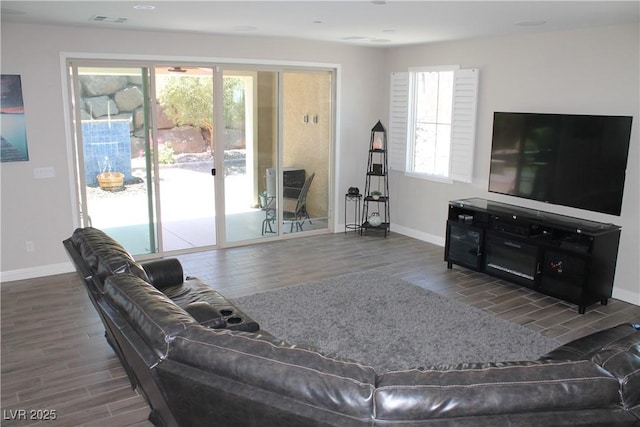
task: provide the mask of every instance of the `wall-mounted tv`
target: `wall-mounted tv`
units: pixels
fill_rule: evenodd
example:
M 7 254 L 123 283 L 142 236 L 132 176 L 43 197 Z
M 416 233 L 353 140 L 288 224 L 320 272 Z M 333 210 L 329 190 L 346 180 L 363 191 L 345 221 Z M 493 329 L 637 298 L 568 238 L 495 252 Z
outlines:
M 519 197 L 614 215 L 620 215 L 622 202 L 632 121 L 632 117 L 625 116 L 575 115 L 508 112 L 495 112 L 494 116 L 489 185 L 489 191 Z

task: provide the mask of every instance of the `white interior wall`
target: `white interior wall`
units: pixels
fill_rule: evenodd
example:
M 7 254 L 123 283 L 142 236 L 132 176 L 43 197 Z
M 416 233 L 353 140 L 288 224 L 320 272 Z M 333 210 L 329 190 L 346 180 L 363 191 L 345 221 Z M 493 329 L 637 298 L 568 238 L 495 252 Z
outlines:
M 386 52 L 387 76 L 393 71 L 406 71 L 408 67 L 458 64 L 463 68 L 478 68 L 481 72 L 477 124 L 474 178 L 472 184 L 447 184 L 407 177 L 394 171 L 390 177 L 392 201 L 391 208 L 394 230 L 444 245 L 445 223 L 449 199 L 479 197 L 622 226 L 622 230 L 613 297 L 640 305 L 640 143 L 639 29 L 637 25 L 625 25 L 573 31 L 492 38 L 390 49 Z M 620 115 L 633 115 L 633 126 L 621 216 L 613 216 L 490 193 L 487 191 L 493 115 L 494 111 Z

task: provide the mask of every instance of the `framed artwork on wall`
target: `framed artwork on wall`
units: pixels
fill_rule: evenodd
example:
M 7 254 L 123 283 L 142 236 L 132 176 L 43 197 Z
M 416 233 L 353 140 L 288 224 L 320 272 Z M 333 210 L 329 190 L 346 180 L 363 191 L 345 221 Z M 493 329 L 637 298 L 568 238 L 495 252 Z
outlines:
M 3 74 L 0 76 L 1 82 L 0 115 L 0 135 L 1 141 L 0 162 L 29 161 L 26 131 L 24 106 L 23 101 L 21 79 L 20 75 Z

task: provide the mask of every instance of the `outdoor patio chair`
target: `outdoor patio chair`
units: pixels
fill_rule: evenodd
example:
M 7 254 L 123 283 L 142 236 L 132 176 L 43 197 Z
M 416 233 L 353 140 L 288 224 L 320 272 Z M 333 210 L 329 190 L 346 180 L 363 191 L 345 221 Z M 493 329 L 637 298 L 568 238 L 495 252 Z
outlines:
M 305 181 L 303 186 L 297 198 L 298 199 L 283 198 L 283 220 L 291 222 L 291 232 L 293 232 L 294 223 L 296 227 L 296 231 L 302 231 L 302 227 L 305 221 L 309 221 L 311 223 L 310 217 L 307 211 L 306 205 L 307 195 L 311 184 L 316 173 L 312 173 Z

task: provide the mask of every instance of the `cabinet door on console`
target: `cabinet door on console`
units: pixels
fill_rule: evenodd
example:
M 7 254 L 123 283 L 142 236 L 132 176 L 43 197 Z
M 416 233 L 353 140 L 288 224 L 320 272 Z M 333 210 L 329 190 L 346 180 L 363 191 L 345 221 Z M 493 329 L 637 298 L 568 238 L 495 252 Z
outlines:
M 540 283 L 540 288 L 545 292 L 577 303 L 581 301 L 582 296 L 585 291 L 585 281 L 588 275 L 588 267 L 587 258 L 581 257 L 577 255 L 551 250 L 546 250 L 544 256 L 542 268 L 542 275 Z
M 483 229 L 459 222 L 450 220 L 447 224 L 446 260 L 450 269 L 453 263 L 478 271 L 482 268 L 482 252 L 484 233 Z

